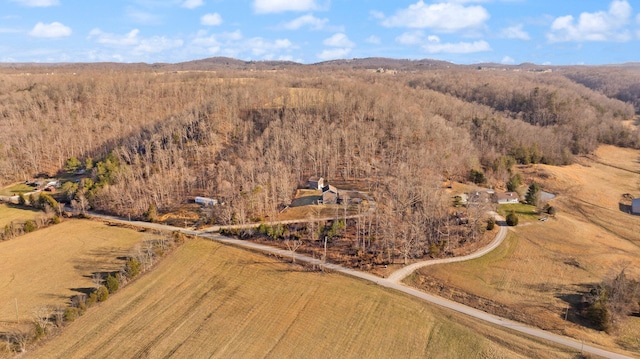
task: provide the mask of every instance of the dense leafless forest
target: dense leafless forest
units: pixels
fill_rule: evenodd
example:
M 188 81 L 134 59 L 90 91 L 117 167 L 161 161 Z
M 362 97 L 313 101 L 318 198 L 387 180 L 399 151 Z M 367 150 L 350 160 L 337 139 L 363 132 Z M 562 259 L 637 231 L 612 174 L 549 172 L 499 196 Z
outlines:
M 85 169 L 92 177 L 63 188 L 68 200 L 111 213 L 139 217 L 152 205 L 167 212 L 196 195 L 215 197 L 228 204 L 217 211 L 212 221 L 223 223 L 242 223 L 274 213 L 290 202 L 293 192 L 315 174 L 333 180 L 357 180 L 368 185 L 380 205 L 376 219 L 377 233 L 428 243 L 439 243 L 451 200 L 441 192 L 444 180 L 466 180 L 471 170 L 483 173 L 488 187 L 504 188 L 514 164 L 541 163 L 560 165 L 570 164 L 575 156 L 591 153 L 601 143 L 640 148 L 638 132 L 629 122 L 639 110 L 638 67 L 554 68 L 552 72 L 536 67 L 455 66 L 451 64 L 390 62 L 394 67 L 382 69 L 385 61 L 378 59 L 371 70 L 361 63 L 339 62 L 319 65 L 275 64 L 248 64 L 233 59 L 209 68 L 206 62 L 174 65 L 130 65 L 6 66 L 0 69 L 0 178 L 3 184 L 30 179 L 37 175 L 63 173 L 71 157 L 79 161 L 68 170 Z

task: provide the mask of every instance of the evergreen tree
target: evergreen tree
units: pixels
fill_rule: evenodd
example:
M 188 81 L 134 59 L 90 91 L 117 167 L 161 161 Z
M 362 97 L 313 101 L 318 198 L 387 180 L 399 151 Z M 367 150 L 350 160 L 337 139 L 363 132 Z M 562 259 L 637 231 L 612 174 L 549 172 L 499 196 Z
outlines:
M 527 193 L 525 197 L 525 201 L 530 204 L 534 206 L 537 206 L 539 197 L 540 187 L 536 182 L 533 182 L 529 187 Z

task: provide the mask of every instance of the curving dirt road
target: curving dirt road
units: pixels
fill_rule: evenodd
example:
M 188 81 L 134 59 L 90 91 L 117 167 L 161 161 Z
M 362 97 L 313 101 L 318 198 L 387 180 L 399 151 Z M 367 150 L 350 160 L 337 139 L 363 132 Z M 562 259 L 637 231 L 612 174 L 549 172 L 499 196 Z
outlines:
M 487 246 L 476 252 L 466 256 L 419 262 L 405 267 L 395 272 L 388 278 L 381 278 L 369 273 L 359 271 L 331 263 L 326 263 L 319 259 L 312 258 L 301 254 L 252 242 L 235 239 L 203 231 L 199 231 L 146 222 L 130 221 L 112 216 L 93 214 L 91 216 L 129 225 L 134 225 L 146 228 L 161 230 L 176 231 L 212 240 L 241 248 L 273 254 L 287 258 L 293 258 L 297 261 L 317 265 L 336 272 L 371 282 L 384 287 L 397 290 L 428 302 L 472 317 L 487 322 L 534 337 L 562 345 L 574 349 L 578 352 L 614 359 L 631 359 L 632 357 L 581 342 L 575 339 L 559 335 L 504 318 L 437 296 L 403 285 L 400 281 L 415 270 L 424 266 L 468 260 L 480 257 L 488 253 L 500 245 L 506 236 L 507 231 L 506 224 L 494 213 L 498 221 L 500 228 L 496 238 Z
M 508 229 L 504 219 L 495 212 L 489 212 L 495 218 L 499 228 L 499 230 L 494 239 L 488 246 L 484 247 L 477 251 L 468 255 L 458 257 L 454 257 L 439 259 L 435 259 L 418 262 L 406 266 L 392 273 L 387 279 L 392 282 L 400 282 L 416 270 L 423 267 L 432 265 L 449 263 L 460 262 L 478 258 L 492 251 L 502 243 L 506 237 Z

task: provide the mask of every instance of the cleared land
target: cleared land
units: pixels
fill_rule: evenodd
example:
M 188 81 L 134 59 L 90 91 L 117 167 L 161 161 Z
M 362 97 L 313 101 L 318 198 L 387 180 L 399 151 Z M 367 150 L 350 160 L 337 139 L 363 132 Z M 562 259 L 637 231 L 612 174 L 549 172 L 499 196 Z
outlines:
M 12 222 L 23 224 L 25 221 L 33 219 L 40 215 L 44 215 L 44 213 L 35 210 L 23 209 L 4 204 L 0 204 L 0 227 L 4 227 Z
M 202 240 L 191 240 L 167 258 L 152 272 L 139 279 L 67 327 L 62 333 L 26 356 L 35 358 L 128 357 L 242 358 L 253 357 L 293 358 L 322 357 L 360 358 L 364 357 L 511 358 L 546 358 L 571 357 L 575 354 L 528 339 L 428 305 L 416 299 L 370 284 L 339 275 L 304 271 L 269 257 Z
M 68 220 L 62 223 L 0 243 L 0 332 L 15 324 L 18 315 L 21 322 L 31 322 L 34 309 L 42 305 L 66 305 L 72 295 L 78 294 L 84 288 L 94 287 L 91 277 L 94 272 L 104 272 L 118 270 L 124 262 L 120 257 L 127 255 L 132 247 L 146 239 L 153 238 L 151 234 L 123 228 L 109 226 L 99 222 L 84 220 Z
M 544 328 L 611 347 L 619 346 L 640 353 L 640 318 L 631 316 L 613 336 L 572 323 L 581 323 L 577 309 L 583 293 L 606 277 L 615 275 L 624 267 L 629 277 L 640 278 L 640 217 L 627 214 L 620 210 L 618 201 L 623 193 L 640 194 L 639 187 L 640 176 L 636 172 L 640 167 L 637 162 L 640 152 L 607 146 L 599 149 L 596 160 L 581 159 L 581 163 L 565 167 L 535 166 L 524 169 L 527 177 L 534 178 L 546 189 L 559 195 L 551 203 L 559 209 L 559 216 L 545 222 L 533 221 L 513 229 L 512 234 L 495 252 L 474 261 L 426 268 L 410 279 L 415 285 L 497 313 Z

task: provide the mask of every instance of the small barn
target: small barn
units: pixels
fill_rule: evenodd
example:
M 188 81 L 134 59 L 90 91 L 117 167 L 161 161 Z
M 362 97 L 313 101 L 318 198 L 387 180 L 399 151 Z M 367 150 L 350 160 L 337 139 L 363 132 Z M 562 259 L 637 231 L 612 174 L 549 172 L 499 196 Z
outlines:
M 640 198 L 635 198 L 632 200 L 631 209 L 631 213 L 634 214 L 640 215 Z
M 308 179 L 308 188 L 310 189 L 319 190 L 323 189 L 324 185 L 324 179 L 321 177 L 313 176 Z
M 337 204 L 338 202 L 338 192 L 337 188 L 331 185 L 328 185 L 322 188 L 322 203 L 325 204 Z
M 515 203 L 515 204 L 519 203 L 519 195 L 515 192 L 507 192 L 505 193 L 497 193 L 496 196 L 496 200 L 498 204 L 511 204 Z

